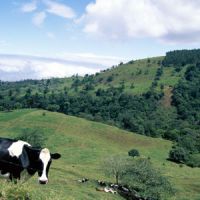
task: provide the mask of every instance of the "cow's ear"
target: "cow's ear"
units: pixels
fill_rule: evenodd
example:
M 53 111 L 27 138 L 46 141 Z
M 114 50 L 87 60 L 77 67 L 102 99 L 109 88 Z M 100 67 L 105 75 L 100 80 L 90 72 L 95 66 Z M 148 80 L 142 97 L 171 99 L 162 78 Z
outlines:
M 23 168 L 27 168 L 29 165 L 30 164 L 28 155 L 25 145 L 22 152 L 22 153 L 19 158 L 20 158 L 20 162 L 21 162 Z
M 51 158 L 54 159 L 59 159 L 61 156 L 61 154 L 57 153 L 53 153 L 55 154 L 51 154 Z

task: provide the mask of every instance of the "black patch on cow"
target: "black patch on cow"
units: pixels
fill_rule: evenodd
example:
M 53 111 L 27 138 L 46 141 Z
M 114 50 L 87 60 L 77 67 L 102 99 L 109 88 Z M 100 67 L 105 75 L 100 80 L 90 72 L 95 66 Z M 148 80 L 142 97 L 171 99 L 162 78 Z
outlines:
M 61 154 L 57 153 L 53 153 L 55 154 L 51 154 L 51 158 L 54 159 L 59 159 L 61 156 Z
M 21 164 L 24 169 L 27 169 L 30 164 L 29 159 L 26 148 L 25 149 L 26 144 L 23 149 L 22 152 L 22 153 L 19 157 Z

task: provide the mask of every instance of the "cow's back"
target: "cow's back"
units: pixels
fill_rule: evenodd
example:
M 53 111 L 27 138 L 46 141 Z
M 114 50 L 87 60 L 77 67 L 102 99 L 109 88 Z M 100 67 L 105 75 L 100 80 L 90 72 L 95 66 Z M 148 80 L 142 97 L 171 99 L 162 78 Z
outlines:
M 14 142 L 16 141 L 11 139 L 5 138 L 0 138 L 0 159 L 6 156 L 7 154 L 8 156 L 8 148 L 11 146 L 13 142 Z

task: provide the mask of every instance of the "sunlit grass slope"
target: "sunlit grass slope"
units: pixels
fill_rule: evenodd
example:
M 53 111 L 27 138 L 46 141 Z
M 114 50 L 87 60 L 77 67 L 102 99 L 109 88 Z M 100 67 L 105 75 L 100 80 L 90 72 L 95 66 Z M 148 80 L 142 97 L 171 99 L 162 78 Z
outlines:
M 79 200 L 117 200 L 123 199 L 117 195 L 103 193 L 95 191 L 95 180 L 99 179 L 113 181 L 104 175 L 101 161 L 108 156 L 114 154 L 122 154 L 127 155 L 127 151 L 133 148 L 138 149 L 141 155 L 150 158 L 154 165 L 158 168 L 168 177 L 175 188 L 177 189 L 176 196 L 171 199 L 178 200 L 196 200 L 200 199 L 200 169 L 196 168 L 190 168 L 185 166 L 181 167 L 166 160 L 168 152 L 171 147 L 171 142 L 161 139 L 156 139 L 139 135 L 118 129 L 118 128 L 74 117 L 63 115 L 65 114 L 55 113 L 39 110 L 19 110 L 17 111 L 0 113 L 0 129 L 1 137 L 14 137 L 25 128 L 36 128 L 42 130 L 48 138 L 46 146 L 53 152 L 58 152 L 62 154 L 62 159 L 53 162 L 49 177 L 49 184 L 44 186 L 38 184 L 36 175 L 27 181 L 34 195 L 34 199 Z M 89 178 L 90 182 L 82 184 L 77 182 L 77 180 L 84 177 Z M 44 111 L 47 115 L 42 115 Z
M 98 84 L 95 88 L 95 89 L 100 88 L 107 88 L 111 86 L 116 87 L 120 87 L 123 82 L 125 91 L 129 93 L 139 95 L 137 94 L 142 94 L 148 91 L 149 91 L 150 88 L 155 78 L 158 69 L 161 67 L 164 57 L 154 57 L 152 58 L 141 59 L 139 60 L 133 61 L 113 67 L 98 74 L 94 77 L 96 81 Z M 160 89 L 161 84 L 165 87 L 174 87 L 178 82 L 183 75 L 184 71 L 187 66 L 183 68 L 184 69 L 178 72 L 175 71 L 175 67 L 169 66 L 163 68 L 163 73 L 160 78 L 158 82 L 157 89 Z

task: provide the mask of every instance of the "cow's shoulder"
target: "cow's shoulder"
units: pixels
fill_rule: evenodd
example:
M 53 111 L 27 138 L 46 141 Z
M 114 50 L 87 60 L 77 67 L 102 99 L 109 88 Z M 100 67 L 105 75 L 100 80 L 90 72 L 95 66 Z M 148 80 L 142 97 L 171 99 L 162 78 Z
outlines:
M 31 146 L 30 144 L 26 142 L 21 140 L 16 140 L 18 141 L 13 141 L 9 147 L 8 150 L 9 154 L 11 157 L 15 157 L 19 158 L 19 157 L 22 153 L 23 149 L 25 145 L 27 146 Z

